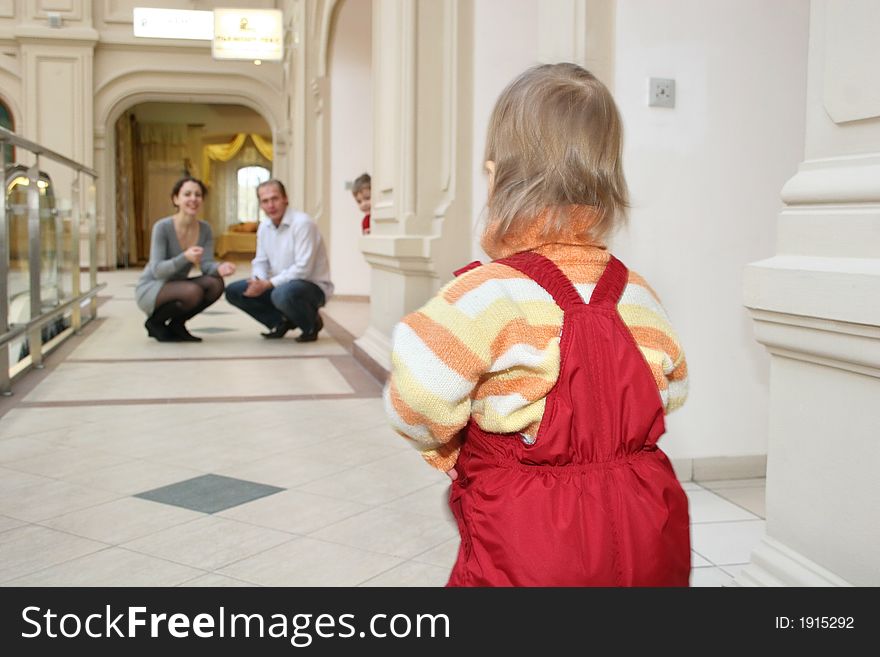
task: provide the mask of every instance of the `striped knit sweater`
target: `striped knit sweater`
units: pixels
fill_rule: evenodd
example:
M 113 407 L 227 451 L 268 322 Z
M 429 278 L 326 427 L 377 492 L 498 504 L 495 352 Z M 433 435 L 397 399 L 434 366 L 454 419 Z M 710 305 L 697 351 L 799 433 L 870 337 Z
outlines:
M 385 389 L 385 410 L 394 429 L 412 442 L 429 464 L 444 471 L 454 466 L 460 449 L 461 431 L 471 417 L 485 432 L 518 434 L 529 443 L 534 440 L 544 412 L 546 397 L 558 379 L 560 364 L 560 336 L 563 314 L 548 292 L 519 271 L 495 262 L 473 269 L 450 282 L 423 308 L 406 316 L 393 330 L 392 371 Z M 687 368 L 683 351 L 656 294 L 640 275 L 630 270 L 628 282 L 617 307 L 651 369 L 667 414 L 683 404 L 687 394 Z M 585 244 L 556 243 L 538 245 L 531 249 L 552 260 L 573 283 L 583 299 L 587 302 L 611 255 L 605 248 Z

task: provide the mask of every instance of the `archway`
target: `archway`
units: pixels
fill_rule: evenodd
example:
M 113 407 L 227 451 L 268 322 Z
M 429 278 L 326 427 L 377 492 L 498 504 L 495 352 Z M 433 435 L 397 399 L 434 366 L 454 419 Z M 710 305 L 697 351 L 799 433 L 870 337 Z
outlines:
M 257 112 L 240 105 L 193 103 L 147 102 L 135 105 L 124 112 L 114 126 L 115 148 L 115 168 L 116 266 L 126 266 L 146 263 L 149 255 L 152 225 L 158 220 L 175 212 L 169 197 L 173 183 L 183 176 L 193 176 L 204 181 L 208 187 L 202 217 L 212 226 L 215 247 L 219 255 L 224 252 L 243 211 L 251 211 L 248 222 L 256 221 L 260 215 L 252 207 L 242 208 L 250 200 L 256 200 L 252 189 L 250 197 L 241 197 L 249 188 L 240 190 L 239 169 L 254 166 L 270 174 L 273 167 L 269 126 Z M 235 239 L 236 251 L 243 257 L 253 257 L 253 251 L 244 240 Z
M 104 83 L 97 91 L 95 98 L 95 167 L 103 184 L 97 200 L 99 223 L 106 237 L 102 252 L 104 263 L 112 269 L 119 260 L 116 236 L 121 222 L 115 211 L 118 190 L 114 175 L 117 155 L 115 128 L 117 121 L 125 112 L 138 105 L 146 103 L 169 103 L 215 105 L 234 105 L 250 109 L 263 119 L 272 137 L 273 149 L 273 175 L 283 179 L 288 176 L 289 166 L 286 133 L 281 127 L 287 124 L 281 109 L 286 106 L 282 91 L 252 77 L 199 72 L 142 71 L 123 74 Z

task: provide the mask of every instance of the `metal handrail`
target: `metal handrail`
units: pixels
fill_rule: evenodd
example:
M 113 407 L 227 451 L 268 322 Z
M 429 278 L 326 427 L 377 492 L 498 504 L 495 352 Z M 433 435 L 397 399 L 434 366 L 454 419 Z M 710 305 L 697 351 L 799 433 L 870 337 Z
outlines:
M 97 224 L 95 190 L 96 171 L 49 149 L 0 127 L 0 169 L 4 183 L 0 198 L 0 394 L 11 395 L 12 371 L 9 365 L 9 342 L 25 335 L 29 346 L 30 357 L 26 368 L 17 368 L 16 378 L 29 369 L 43 367 L 43 326 L 70 311 L 72 331 L 63 334 L 78 333 L 83 323 L 97 317 L 97 292 L 106 285 L 97 283 Z M 38 185 L 40 174 L 39 164 L 41 156 L 59 163 L 75 172 L 71 188 L 71 238 L 72 251 L 69 255 L 71 276 L 71 297 L 44 311 L 41 302 L 41 233 L 40 196 Z M 34 163 L 28 170 L 29 185 L 27 193 L 28 223 L 28 260 L 30 317 L 26 324 L 10 326 L 8 322 L 8 284 L 10 251 L 5 181 L 6 169 L 5 144 L 15 145 L 34 154 Z M 81 291 L 80 221 L 83 217 L 88 223 L 89 290 Z M 60 216 L 56 214 L 55 226 L 56 234 L 55 254 L 58 258 L 62 257 L 62 226 Z M 84 181 L 81 173 L 93 179 L 86 189 L 85 200 L 81 193 Z M 89 317 L 83 318 L 81 310 L 81 303 L 89 299 Z M 56 276 L 60 276 L 60 264 L 56 264 Z
M 39 144 L 19 136 L 4 127 L 0 126 L 0 142 L 5 142 L 13 145 L 22 147 L 37 155 L 41 155 L 60 163 L 79 172 L 85 173 L 93 178 L 98 178 L 98 172 L 56 152 L 46 148 Z
M 35 329 L 40 329 L 47 324 L 70 308 L 81 303 L 83 300 L 90 299 L 96 295 L 102 289 L 106 287 L 107 283 L 100 283 L 95 287 L 84 293 L 52 308 L 24 324 L 19 324 L 12 327 L 4 334 L 0 335 L 0 348 L 9 342 L 26 333 Z

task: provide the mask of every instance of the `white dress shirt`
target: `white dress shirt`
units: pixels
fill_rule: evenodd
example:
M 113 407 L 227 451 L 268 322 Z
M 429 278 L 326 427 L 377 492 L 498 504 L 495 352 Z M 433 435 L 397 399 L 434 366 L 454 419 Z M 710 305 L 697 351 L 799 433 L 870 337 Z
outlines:
M 260 224 L 257 233 L 256 255 L 252 262 L 252 274 L 257 279 L 270 280 L 275 287 L 296 279 L 305 279 L 315 284 L 324 292 L 326 301 L 333 294 L 334 286 L 330 279 L 329 262 L 321 234 L 316 224 L 308 214 L 288 208 L 277 228 L 271 221 L 265 221 Z

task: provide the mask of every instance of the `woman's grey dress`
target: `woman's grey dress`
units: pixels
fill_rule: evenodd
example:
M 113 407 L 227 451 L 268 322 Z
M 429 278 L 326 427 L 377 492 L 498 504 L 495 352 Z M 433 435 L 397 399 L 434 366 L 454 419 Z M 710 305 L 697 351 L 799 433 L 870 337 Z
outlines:
M 135 299 L 139 308 L 149 316 L 154 312 L 157 297 L 162 287 L 167 281 L 178 280 L 186 280 L 193 265 L 186 258 L 177 237 L 172 217 L 166 217 L 156 222 L 153 228 L 149 261 L 136 286 Z M 207 222 L 199 220 L 199 234 L 196 244 L 204 249 L 200 266 L 202 274 L 216 275 L 218 266 L 213 257 L 213 240 L 211 227 Z

